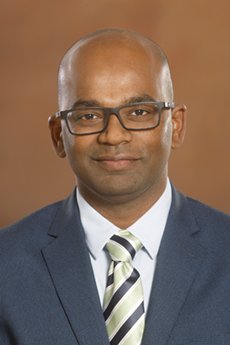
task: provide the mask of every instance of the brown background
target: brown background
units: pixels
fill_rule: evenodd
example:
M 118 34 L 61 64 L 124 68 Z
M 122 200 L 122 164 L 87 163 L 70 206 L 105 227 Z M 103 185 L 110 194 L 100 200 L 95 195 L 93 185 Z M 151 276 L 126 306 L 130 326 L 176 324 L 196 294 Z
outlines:
M 230 118 L 229 114 L 230 40 L 230 4 L 229 0 L 212 1 L 208 0 L 163 0 L 159 1 L 147 0 L 42 0 L 38 1 L 26 0 L 0 0 L 0 21 L 1 90 L 0 155 L 0 227 L 9 224 L 38 208 L 66 196 L 73 189 L 74 179 L 66 162 L 56 157 L 52 148 L 47 127 L 47 116 L 57 110 L 56 83 L 56 76 L 59 60 L 67 48 L 82 35 L 93 30 L 106 27 L 120 27 L 131 28 L 149 36 L 159 43 L 166 52 L 170 60 L 175 87 L 176 101 L 185 103 L 189 110 L 189 121 L 186 141 L 182 149 L 174 152 L 170 164 L 170 175 L 175 185 L 184 192 L 226 212 L 230 212 L 230 190 L 229 185 L 230 167 L 229 160 Z

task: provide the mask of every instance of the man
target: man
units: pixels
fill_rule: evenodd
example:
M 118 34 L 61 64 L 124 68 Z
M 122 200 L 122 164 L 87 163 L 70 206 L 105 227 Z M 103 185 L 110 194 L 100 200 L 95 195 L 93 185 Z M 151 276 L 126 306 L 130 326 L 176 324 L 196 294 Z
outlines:
M 230 345 L 230 217 L 178 193 L 168 181 L 168 162 L 171 149 L 176 149 L 182 144 L 185 132 L 186 110 L 185 105 L 174 105 L 172 84 L 167 60 L 161 49 L 149 39 L 137 33 L 125 30 L 112 29 L 99 31 L 82 38 L 65 55 L 61 63 L 59 73 L 59 111 L 49 119 L 51 135 L 57 154 L 68 159 L 77 180 L 77 189 L 68 199 L 44 208 L 0 233 L 0 272 L 1 276 L 0 293 L 1 304 L 0 315 L 0 345 L 107 345 L 111 344 L 156 345 Z M 128 259 L 122 259 L 112 252 L 113 248 L 127 252 Z

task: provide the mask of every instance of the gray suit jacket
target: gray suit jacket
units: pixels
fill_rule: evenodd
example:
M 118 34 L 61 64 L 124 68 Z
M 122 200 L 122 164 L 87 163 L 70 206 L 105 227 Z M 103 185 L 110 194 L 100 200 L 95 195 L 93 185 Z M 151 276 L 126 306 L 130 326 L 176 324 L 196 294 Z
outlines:
M 14 225 L 0 232 L 0 345 L 109 345 L 99 299 L 74 193 L 68 199 L 44 208 Z M 212 209 L 194 200 L 187 198 L 173 190 L 173 201 L 158 255 L 156 271 L 152 289 L 142 345 L 230 345 L 230 217 Z

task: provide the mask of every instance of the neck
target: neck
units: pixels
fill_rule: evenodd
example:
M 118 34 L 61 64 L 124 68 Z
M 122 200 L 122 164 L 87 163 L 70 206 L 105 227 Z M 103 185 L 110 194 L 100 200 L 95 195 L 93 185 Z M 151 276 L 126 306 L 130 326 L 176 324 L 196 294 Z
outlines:
M 131 197 L 127 198 L 123 198 L 119 197 L 114 198 L 102 197 L 95 194 L 89 194 L 84 193 L 84 189 L 79 188 L 79 190 L 84 199 L 98 212 L 112 223 L 121 229 L 126 229 L 134 223 L 152 207 L 162 195 L 166 187 L 166 180 L 156 189 L 150 188 L 148 191 L 144 191 L 142 194 L 135 198 Z

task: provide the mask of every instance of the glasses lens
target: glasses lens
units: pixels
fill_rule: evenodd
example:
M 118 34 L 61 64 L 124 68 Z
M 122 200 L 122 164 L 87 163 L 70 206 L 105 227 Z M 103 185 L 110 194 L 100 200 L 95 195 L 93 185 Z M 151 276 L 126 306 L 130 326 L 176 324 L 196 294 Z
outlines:
M 80 108 L 69 112 L 67 115 L 67 119 L 69 127 L 72 133 L 77 134 L 81 134 L 94 132 L 99 131 L 103 129 L 104 121 L 104 117 L 103 112 L 101 109 L 91 108 Z
M 124 107 L 120 109 L 120 115 L 124 126 L 130 129 L 143 129 L 156 127 L 159 123 L 159 119 L 160 109 L 158 104 L 152 103 L 142 103 L 138 104 Z

